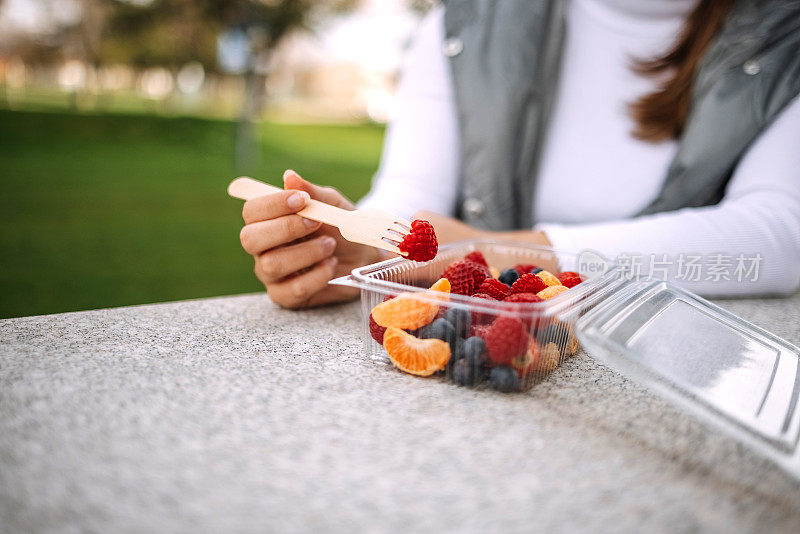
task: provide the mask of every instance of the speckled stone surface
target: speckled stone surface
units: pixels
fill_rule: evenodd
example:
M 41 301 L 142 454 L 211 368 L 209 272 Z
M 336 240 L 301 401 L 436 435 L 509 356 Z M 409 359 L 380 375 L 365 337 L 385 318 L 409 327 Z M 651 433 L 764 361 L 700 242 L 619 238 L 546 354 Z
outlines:
M 0 321 L 0 532 L 294 532 L 299 531 L 438 532 L 442 531 L 787 532 L 800 532 L 800 484 L 730 440 L 711 431 L 582 353 L 527 393 L 513 395 L 467 390 L 432 379 L 416 379 L 369 360 L 362 351 L 358 303 L 304 312 L 281 311 L 261 294 Z M 788 299 L 721 301 L 723 306 L 796 344 L 800 343 L 800 294 Z

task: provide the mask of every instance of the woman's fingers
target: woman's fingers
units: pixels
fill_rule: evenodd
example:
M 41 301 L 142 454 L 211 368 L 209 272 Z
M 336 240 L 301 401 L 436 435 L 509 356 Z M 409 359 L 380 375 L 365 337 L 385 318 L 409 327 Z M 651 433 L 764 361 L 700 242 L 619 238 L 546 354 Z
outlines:
M 295 215 L 286 215 L 274 219 L 247 224 L 240 232 L 240 240 L 243 248 L 248 254 L 257 256 L 273 248 L 301 238 L 319 229 L 320 223 Z
M 354 208 L 353 204 L 337 190 L 335 188 L 316 185 L 302 178 L 294 170 L 286 170 L 283 175 L 284 185 L 285 189 L 297 190 L 307 192 L 312 198 L 340 208 L 351 210 Z
M 325 289 L 328 283 L 334 276 L 337 258 L 332 256 L 318 263 L 308 271 L 278 283 L 268 285 L 267 290 L 270 297 L 273 301 L 283 307 L 292 308 L 298 308 L 311 305 L 313 297 Z
M 292 190 L 287 190 L 251 199 L 245 202 L 242 213 L 245 224 L 272 219 L 282 216 L 292 214 L 302 209 L 310 197 L 309 193 L 304 191 Z
M 260 272 L 259 278 L 266 284 L 272 284 L 295 273 L 300 270 L 311 266 L 332 255 L 336 247 L 336 242 L 334 238 L 329 236 L 321 236 L 310 240 L 288 246 L 277 248 L 261 255 L 256 258 Z

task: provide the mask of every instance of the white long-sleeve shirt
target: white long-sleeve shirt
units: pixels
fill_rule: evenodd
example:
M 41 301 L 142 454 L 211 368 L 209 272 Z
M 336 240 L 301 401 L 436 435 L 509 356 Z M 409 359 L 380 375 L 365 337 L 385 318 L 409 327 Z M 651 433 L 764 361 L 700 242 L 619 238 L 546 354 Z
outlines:
M 592 249 L 644 273 L 650 269 L 695 292 L 708 295 L 738 295 L 793 292 L 800 286 L 800 98 L 796 98 L 742 155 L 720 205 L 645 216 L 633 217 L 657 196 L 677 147 L 675 140 L 652 144 L 631 137 L 633 123 L 626 111 L 627 104 L 655 88 L 655 81 L 630 71 L 632 58 L 649 58 L 664 52 L 674 41 L 694 0 L 571 0 L 567 18 L 567 30 L 559 84 L 537 178 L 534 212 L 538 229 L 544 230 L 555 248 L 576 251 Z M 398 111 L 388 130 L 381 163 L 371 191 L 360 205 L 387 208 L 409 217 L 420 209 L 448 215 L 454 214 L 460 168 L 457 115 L 448 60 L 441 51 L 444 39 L 443 8 L 436 8 L 425 18 L 408 55 L 397 94 Z M 686 266 L 700 263 L 700 270 Z

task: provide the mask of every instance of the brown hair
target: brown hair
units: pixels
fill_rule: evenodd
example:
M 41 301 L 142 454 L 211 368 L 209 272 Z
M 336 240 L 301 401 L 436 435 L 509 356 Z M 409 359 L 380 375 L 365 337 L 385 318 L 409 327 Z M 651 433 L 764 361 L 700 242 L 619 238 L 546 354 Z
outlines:
M 632 134 L 639 139 L 652 142 L 656 142 L 679 137 L 686 122 L 689 111 L 693 82 L 700 63 L 708 47 L 724 22 L 734 0 L 700 0 L 688 17 L 674 45 L 664 55 L 651 59 L 634 61 L 633 70 L 642 75 L 656 77 L 667 76 L 654 92 L 645 95 L 629 105 L 629 111 L 636 124 Z

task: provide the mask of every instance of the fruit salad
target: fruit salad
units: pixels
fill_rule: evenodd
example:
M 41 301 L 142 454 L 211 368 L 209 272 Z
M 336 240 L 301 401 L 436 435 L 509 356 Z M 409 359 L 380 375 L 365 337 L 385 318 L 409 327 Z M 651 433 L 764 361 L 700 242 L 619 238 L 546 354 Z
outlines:
M 368 320 L 371 337 L 384 348 L 393 365 L 404 372 L 420 376 L 442 374 L 459 385 L 472 386 L 485 382 L 498 391 L 507 392 L 519 390 L 524 381 L 553 372 L 564 359 L 578 352 L 578 343 L 569 325 L 539 314 L 527 304 L 544 302 L 583 283 L 583 278 L 576 272 L 566 271 L 555 274 L 532 264 L 518 264 L 499 270 L 489 265 L 481 252 L 475 251 L 445 266 L 440 278 L 425 293 L 407 292 L 387 296 L 371 310 Z M 478 307 L 451 300 L 450 295 L 463 295 L 487 301 Z

